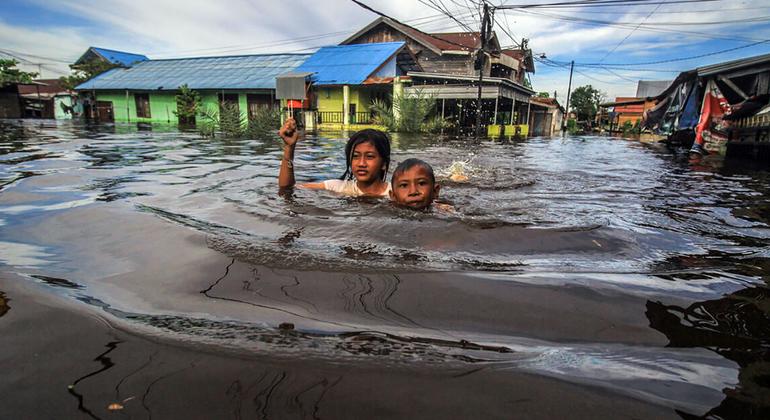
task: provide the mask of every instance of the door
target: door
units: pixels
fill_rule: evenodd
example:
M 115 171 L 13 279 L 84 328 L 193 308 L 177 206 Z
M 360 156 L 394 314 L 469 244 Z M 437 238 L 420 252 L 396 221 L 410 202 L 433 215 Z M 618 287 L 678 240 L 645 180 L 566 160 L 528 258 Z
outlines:
M 266 94 L 247 94 L 247 98 L 248 116 L 250 120 L 255 119 L 258 114 L 260 108 L 271 108 L 271 96 Z
M 113 102 L 109 101 L 96 101 L 96 112 L 97 120 L 101 122 L 114 122 Z

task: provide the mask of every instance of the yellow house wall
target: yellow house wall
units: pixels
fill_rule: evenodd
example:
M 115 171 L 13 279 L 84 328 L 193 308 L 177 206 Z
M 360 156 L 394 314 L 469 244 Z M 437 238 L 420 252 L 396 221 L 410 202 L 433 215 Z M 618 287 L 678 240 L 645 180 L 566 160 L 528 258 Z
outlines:
M 318 112 L 343 112 L 343 91 L 342 86 L 331 86 L 329 87 L 319 87 L 317 92 L 318 104 Z M 356 112 L 366 112 L 370 109 L 371 97 L 370 92 L 364 88 L 351 85 L 349 95 L 349 102 L 356 105 Z

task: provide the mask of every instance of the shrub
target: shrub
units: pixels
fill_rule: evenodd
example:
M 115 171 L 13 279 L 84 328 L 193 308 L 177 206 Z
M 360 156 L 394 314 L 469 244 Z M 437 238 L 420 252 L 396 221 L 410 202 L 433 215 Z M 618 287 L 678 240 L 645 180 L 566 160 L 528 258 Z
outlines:
M 418 91 L 415 95 L 410 96 L 402 95 L 397 96 L 392 102 L 390 106 L 384 101 L 377 99 L 373 100 L 372 109 L 375 115 L 374 119 L 377 123 L 386 127 L 389 131 L 398 132 L 431 132 L 440 130 L 452 126 L 449 122 L 437 115 L 431 116 L 435 109 L 435 99 L 431 96 Z
M 196 121 L 195 118 L 198 113 L 198 111 L 201 101 L 200 96 L 198 92 L 190 89 L 187 84 L 184 84 L 179 87 L 179 92 L 176 96 L 177 108 L 174 113 L 179 119 L 179 124 L 189 124 L 194 125 Z
M 279 108 L 260 107 L 252 118 L 248 119 L 246 115 L 240 111 L 238 105 L 233 103 L 224 103 L 219 108 L 209 107 L 200 111 L 199 115 L 201 120 L 198 126 L 200 134 L 205 137 L 215 137 L 217 133 L 229 138 L 256 137 L 261 137 L 279 128 L 280 124 L 281 112 Z

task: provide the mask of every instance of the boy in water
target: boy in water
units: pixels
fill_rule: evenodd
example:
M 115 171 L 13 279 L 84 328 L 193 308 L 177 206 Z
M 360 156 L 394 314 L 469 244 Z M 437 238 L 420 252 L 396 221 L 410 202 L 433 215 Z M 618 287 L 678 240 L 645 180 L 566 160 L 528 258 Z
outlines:
M 390 195 L 391 200 L 398 205 L 418 210 L 426 209 L 430 207 L 433 202 L 438 196 L 440 186 L 436 184 L 433 169 L 429 164 L 419 159 L 411 158 L 403 161 L 396 168 L 392 176 Z

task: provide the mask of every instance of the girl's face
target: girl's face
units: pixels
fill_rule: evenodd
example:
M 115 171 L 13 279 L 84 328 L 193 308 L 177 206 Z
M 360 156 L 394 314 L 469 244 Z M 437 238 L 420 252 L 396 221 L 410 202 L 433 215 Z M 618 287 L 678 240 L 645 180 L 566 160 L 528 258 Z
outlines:
M 381 180 L 383 171 L 385 170 L 385 165 L 383 159 L 372 142 L 366 141 L 355 146 L 351 156 L 351 169 L 357 181 L 364 183 L 370 183 Z

